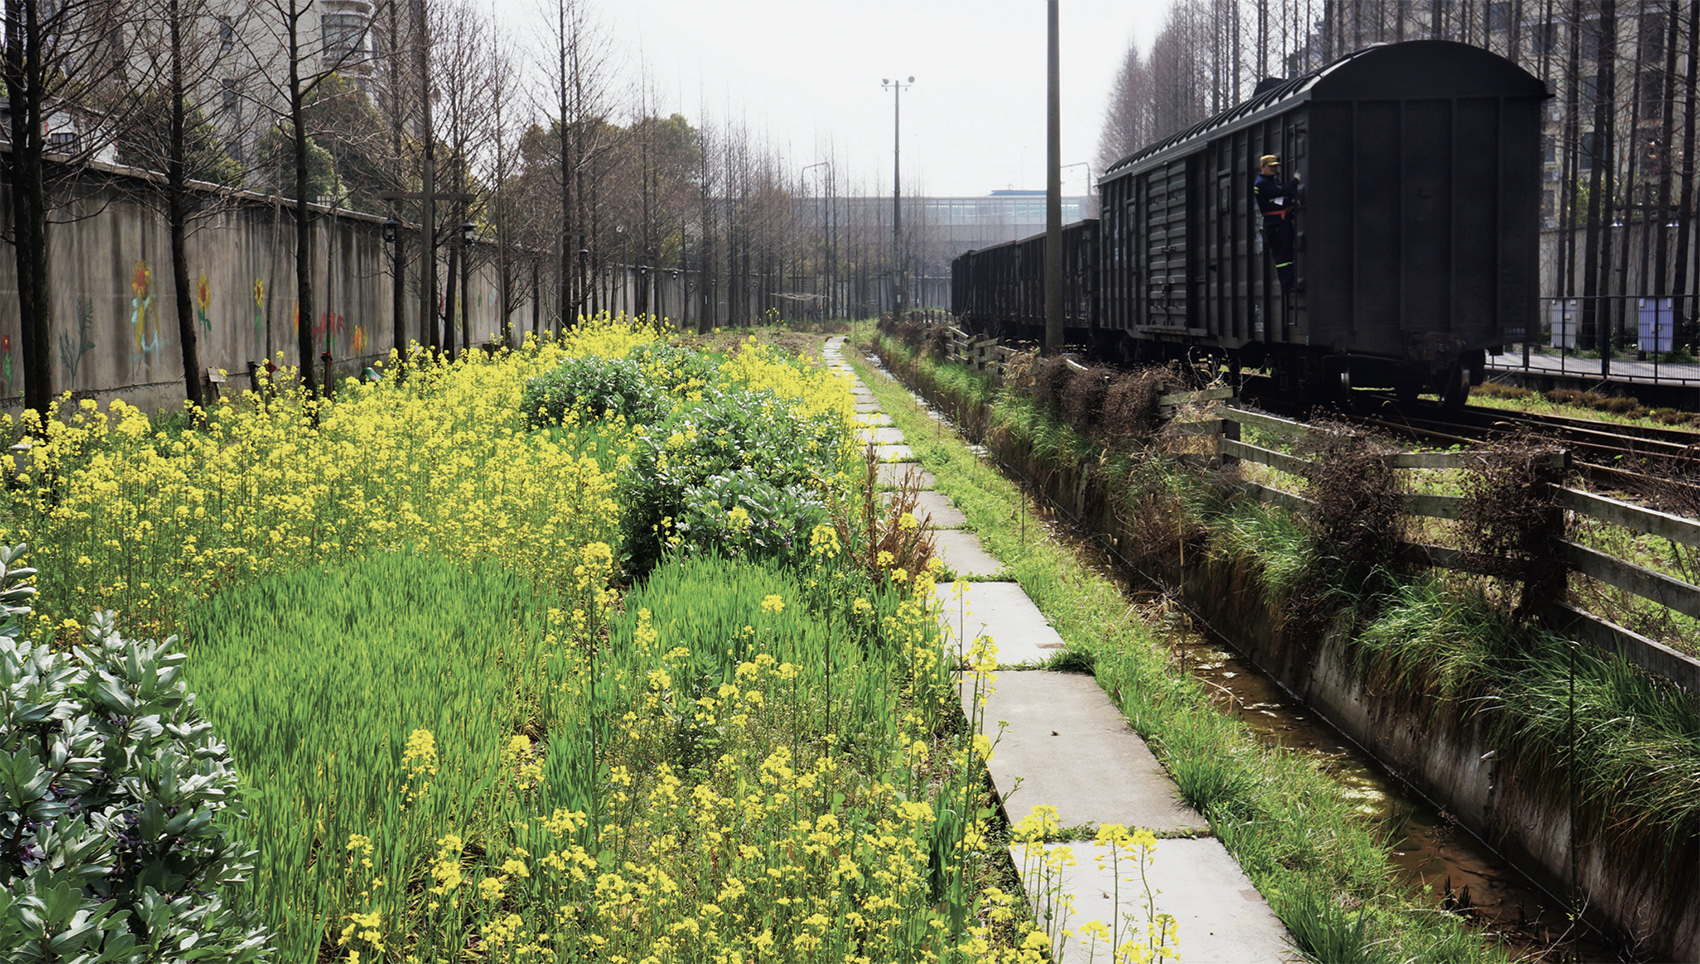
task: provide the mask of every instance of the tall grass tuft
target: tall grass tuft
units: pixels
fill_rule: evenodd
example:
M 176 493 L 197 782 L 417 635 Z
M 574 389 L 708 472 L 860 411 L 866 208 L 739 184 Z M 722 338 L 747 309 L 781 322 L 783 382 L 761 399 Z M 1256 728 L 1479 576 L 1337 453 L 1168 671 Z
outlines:
M 518 813 L 501 775 L 504 750 L 513 735 L 546 732 L 555 721 L 545 714 L 552 661 L 550 597 L 539 594 L 533 580 L 490 566 L 394 551 L 349 563 L 272 576 L 201 603 L 186 618 L 189 683 L 240 765 L 250 815 L 245 831 L 262 849 L 245 894 L 277 928 L 284 960 L 302 960 L 313 954 L 344 908 L 360 898 L 350 891 L 349 846 L 357 837 L 370 841 L 372 869 L 398 900 L 436 839 L 452 832 L 486 847 Z M 435 748 L 428 755 L 417 744 L 409 761 L 411 735 L 428 730 Z

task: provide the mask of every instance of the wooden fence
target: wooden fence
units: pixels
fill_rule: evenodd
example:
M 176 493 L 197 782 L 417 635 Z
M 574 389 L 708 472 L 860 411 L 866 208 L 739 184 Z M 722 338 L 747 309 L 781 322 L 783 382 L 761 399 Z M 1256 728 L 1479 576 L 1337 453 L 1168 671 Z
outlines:
M 1311 463 L 1300 457 L 1241 441 L 1241 427 L 1250 426 L 1285 437 L 1298 438 L 1314 430 L 1306 424 L 1232 407 L 1233 389 L 1220 388 L 1164 395 L 1157 400 L 1168 417 L 1185 408 L 1207 407 L 1211 417 L 1172 426 L 1180 435 L 1214 439 L 1214 450 L 1207 460 L 1216 466 L 1232 458 L 1257 463 L 1297 476 L 1306 475 Z M 1557 632 L 1613 653 L 1692 692 L 1700 695 L 1700 660 L 1562 601 L 1551 600 L 1539 615 Z M 1700 587 L 1562 538 L 1557 544 L 1566 568 L 1694 619 L 1700 619 Z M 1700 522 L 1560 485 L 1554 494 L 1561 508 L 1641 534 L 1650 534 L 1684 546 L 1700 547 Z M 945 334 L 951 360 L 999 377 L 1014 350 L 1000 345 L 997 339 L 978 338 L 951 327 Z M 1480 457 L 1466 452 L 1407 452 L 1388 456 L 1392 467 L 1402 469 L 1460 469 L 1479 463 Z M 1459 549 L 1410 542 L 1404 547 L 1409 560 L 1434 567 L 1464 570 L 1480 569 Z M 1450 520 L 1460 518 L 1461 497 L 1415 494 L 1405 497 L 1408 515 Z M 1245 480 L 1246 490 L 1261 501 L 1304 512 L 1312 503 L 1299 494 Z M 1564 463 L 1553 467 L 1560 470 L 1568 464 L 1569 452 L 1556 455 Z

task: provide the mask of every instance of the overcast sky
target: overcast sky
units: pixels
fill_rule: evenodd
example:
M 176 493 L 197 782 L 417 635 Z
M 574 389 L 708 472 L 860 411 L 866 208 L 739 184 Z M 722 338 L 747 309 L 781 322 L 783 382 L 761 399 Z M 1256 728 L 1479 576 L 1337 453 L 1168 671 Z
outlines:
M 591 9 L 629 65 L 646 64 L 665 111 L 683 113 L 693 121 L 731 116 L 786 153 L 798 169 L 836 152 L 842 181 L 858 179 L 869 193 L 889 193 L 892 178 L 893 94 L 881 88 L 881 79 L 914 76 L 914 86 L 902 93 L 902 174 L 905 194 L 977 196 L 1003 188 L 1044 188 L 1046 7 L 1044 0 L 591 0 Z M 1130 42 L 1148 51 L 1169 0 L 1061 0 L 1062 164 L 1092 160 L 1110 85 Z M 537 0 L 492 0 L 503 27 L 524 40 L 549 39 L 546 26 L 534 20 Z M 1082 193 L 1087 183 L 1084 166 L 1064 169 L 1064 193 Z

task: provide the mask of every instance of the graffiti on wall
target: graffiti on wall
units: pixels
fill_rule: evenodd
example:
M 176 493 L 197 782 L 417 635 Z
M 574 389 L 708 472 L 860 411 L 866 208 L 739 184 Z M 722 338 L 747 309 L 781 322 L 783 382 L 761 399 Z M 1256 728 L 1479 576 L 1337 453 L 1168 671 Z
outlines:
M 203 334 L 210 336 L 212 326 L 208 313 L 211 298 L 210 285 L 207 275 L 204 271 L 199 274 L 196 290 L 195 302 L 197 318 L 201 325 Z
M 319 323 L 314 326 L 313 333 L 315 341 L 323 340 L 323 350 L 334 353 L 335 335 L 345 331 L 345 322 L 343 316 L 326 310 L 321 316 Z
M 264 289 L 264 282 L 259 278 L 255 278 L 253 289 L 255 308 L 254 320 L 256 332 L 255 344 L 257 348 L 265 345 L 263 309 Z
M 365 353 L 368 346 L 369 339 L 366 330 L 363 326 L 358 325 L 354 327 L 351 337 L 351 346 L 353 354 L 357 355 L 361 355 Z
M 68 385 L 75 382 L 80 366 L 81 359 L 95 347 L 90 334 L 93 317 L 93 304 L 92 299 L 85 297 L 78 300 L 76 307 L 77 329 L 77 338 L 74 344 L 69 332 L 61 332 L 59 345 L 61 361 L 64 366 Z
M 14 393 L 13 379 L 15 370 L 12 337 L 8 334 L 0 337 L 0 387 L 0 392 L 9 395 Z
M 160 329 L 157 308 L 154 304 L 154 294 L 151 289 L 151 271 L 144 260 L 137 259 L 130 284 L 133 294 L 131 320 L 135 350 L 132 359 L 133 363 L 138 363 L 158 348 L 160 343 Z M 149 308 L 153 309 L 150 323 Z

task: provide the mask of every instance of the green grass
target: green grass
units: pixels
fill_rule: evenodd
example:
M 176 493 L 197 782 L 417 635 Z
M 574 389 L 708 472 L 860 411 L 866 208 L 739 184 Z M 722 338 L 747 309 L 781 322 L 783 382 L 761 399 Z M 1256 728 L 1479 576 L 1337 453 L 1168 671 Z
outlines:
M 283 961 L 308 959 L 351 901 L 344 848 L 355 833 L 371 838 L 379 848 L 375 858 L 397 886 L 408 880 L 412 853 L 428 853 L 445 832 L 485 842 L 521 814 L 496 780 L 505 743 L 515 734 L 546 730 L 558 722 L 548 710 L 551 669 L 548 612 L 552 601 L 527 579 L 486 564 L 462 564 L 397 552 L 340 565 L 266 577 L 196 606 L 185 619 L 188 681 L 241 768 L 249 838 L 260 845 L 260 858 L 246 895 L 276 928 Z M 401 761 L 411 732 L 431 730 L 443 765 L 430 792 L 411 808 L 401 806 L 409 783 Z
M 1098 681 L 1175 778 L 1185 800 L 1200 811 L 1313 960 L 1330 960 L 1341 933 L 1361 931 L 1399 961 L 1503 961 L 1504 955 L 1451 916 L 1432 911 L 1392 882 L 1383 841 L 1362 820 L 1344 791 L 1314 765 L 1291 753 L 1261 747 L 1243 723 L 1212 708 L 1200 682 L 1172 665 L 1162 639 L 1136 619 L 1118 588 L 1034 522 L 1035 512 L 1012 481 L 977 458 L 956 437 L 942 433 L 899 386 L 846 353 L 946 493 L 962 511 L 990 553 L 1002 559 L 1071 650 L 1089 654 Z M 1250 511 L 1239 519 L 1243 538 L 1264 548 L 1265 564 L 1297 572 L 1295 564 L 1279 562 L 1278 546 L 1293 533 L 1282 521 Z M 1302 892 L 1363 910 L 1355 916 L 1328 917 L 1320 928 L 1304 926 L 1313 906 L 1287 897 Z M 1052 451 L 1079 454 L 1085 449 L 1063 430 L 1049 426 L 1035 433 Z M 1000 410 L 1029 418 L 1032 404 L 999 399 Z M 1189 492 L 1187 500 L 1202 506 L 1215 504 L 1207 495 Z M 968 372 L 961 382 L 972 387 L 978 377 Z

